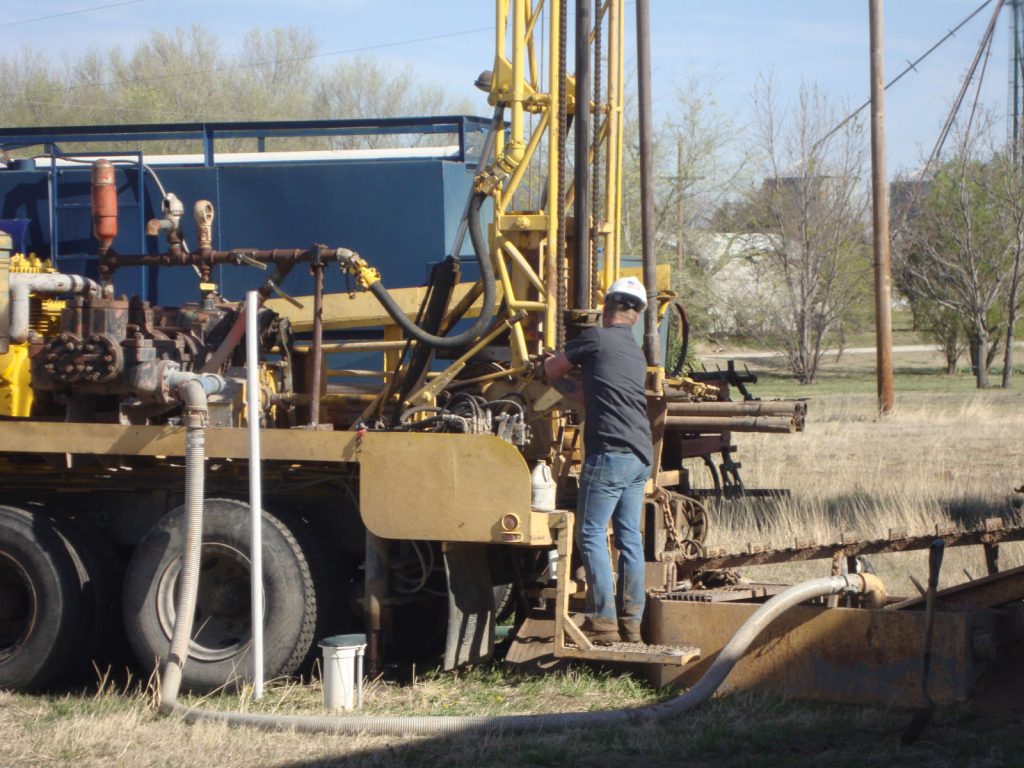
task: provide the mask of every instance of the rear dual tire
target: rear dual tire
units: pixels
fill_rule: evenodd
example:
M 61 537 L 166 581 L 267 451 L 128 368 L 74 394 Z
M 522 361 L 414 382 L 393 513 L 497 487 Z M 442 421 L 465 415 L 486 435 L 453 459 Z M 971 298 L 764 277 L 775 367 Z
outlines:
M 43 688 L 57 681 L 80 655 L 79 636 L 83 607 L 81 578 L 66 541 L 61 540 L 47 516 L 0 505 L 0 688 L 31 690 Z
M 254 671 L 251 624 L 249 506 L 226 498 L 205 501 L 199 591 L 189 653 L 183 672 L 183 687 L 206 690 L 252 678 Z M 284 524 L 264 511 L 262 517 L 264 597 L 264 675 L 267 679 L 294 674 L 312 649 L 317 617 L 317 602 L 309 565 L 294 536 Z M 185 509 L 181 506 L 164 516 L 140 541 L 126 570 L 122 599 L 127 638 L 139 662 L 146 667 L 165 662 L 176 616 L 178 581 L 184 549 Z

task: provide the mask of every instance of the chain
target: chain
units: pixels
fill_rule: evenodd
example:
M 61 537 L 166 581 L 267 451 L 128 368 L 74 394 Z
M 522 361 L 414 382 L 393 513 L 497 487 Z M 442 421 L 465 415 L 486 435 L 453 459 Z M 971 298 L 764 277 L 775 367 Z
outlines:
M 558 129 L 557 138 L 558 168 L 556 185 L 557 249 L 556 257 L 557 267 L 557 294 L 556 332 L 558 352 L 564 350 L 566 338 L 565 315 L 568 304 L 568 285 L 565 222 L 566 195 L 565 161 L 567 109 L 567 76 L 566 67 L 567 45 L 567 0 L 560 0 L 558 11 L 560 15 L 559 34 L 558 89 Z
M 591 307 L 596 308 L 598 304 L 599 279 L 598 274 L 598 253 L 602 242 L 600 232 L 604 217 L 601 178 L 601 154 L 599 150 L 603 111 L 602 103 L 602 69 L 601 65 L 603 44 L 602 38 L 603 20 L 605 5 L 599 0 L 595 14 L 593 79 L 594 97 L 594 129 L 593 138 L 594 156 L 592 180 L 592 219 L 593 223 L 591 241 Z

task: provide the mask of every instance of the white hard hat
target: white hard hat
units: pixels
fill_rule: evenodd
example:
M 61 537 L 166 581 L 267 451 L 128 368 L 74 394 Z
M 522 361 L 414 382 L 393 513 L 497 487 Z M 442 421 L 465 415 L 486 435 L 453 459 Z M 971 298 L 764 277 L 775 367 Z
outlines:
M 643 285 L 636 277 L 630 276 L 620 278 L 612 283 L 606 293 L 606 297 L 618 298 L 620 297 L 630 299 L 629 304 L 634 301 L 639 302 L 639 309 L 644 309 L 647 304 L 647 292 Z

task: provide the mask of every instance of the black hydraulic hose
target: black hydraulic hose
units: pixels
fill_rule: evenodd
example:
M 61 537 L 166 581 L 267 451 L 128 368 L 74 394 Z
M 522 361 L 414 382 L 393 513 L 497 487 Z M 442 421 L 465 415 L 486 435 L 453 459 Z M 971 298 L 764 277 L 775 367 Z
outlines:
M 369 290 L 380 302 L 386 311 L 405 333 L 421 344 L 440 349 L 455 349 L 464 347 L 479 338 L 488 327 L 496 305 L 496 280 L 489 247 L 484 236 L 480 220 L 482 205 L 487 196 L 483 193 L 475 193 L 471 200 L 468 217 L 468 228 L 472 245 L 480 266 L 481 280 L 483 284 L 483 304 L 478 318 L 472 327 L 458 334 L 451 336 L 439 336 L 429 333 L 418 326 L 408 318 L 390 295 L 380 279 L 370 285 Z

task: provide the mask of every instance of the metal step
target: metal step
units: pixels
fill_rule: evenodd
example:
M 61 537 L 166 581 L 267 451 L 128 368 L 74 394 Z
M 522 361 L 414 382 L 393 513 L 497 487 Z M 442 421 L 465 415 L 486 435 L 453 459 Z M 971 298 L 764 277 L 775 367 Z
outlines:
M 619 662 L 668 665 L 674 667 L 681 667 L 700 658 L 700 649 L 687 646 L 680 647 L 673 645 L 650 645 L 639 643 L 617 643 L 613 645 L 584 648 L 572 642 L 563 644 L 562 649 L 556 649 L 555 638 L 555 621 L 550 613 L 534 611 L 525 619 L 516 632 L 506 657 L 506 663 L 516 668 L 534 670 L 540 669 L 547 670 L 555 668 L 559 663 L 574 659 L 610 662 Z
M 683 666 L 700 658 L 701 653 L 698 648 L 689 646 L 650 645 L 642 643 L 633 643 L 622 642 L 609 645 L 593 646 L 590 650 L 569 645 L 554 651 L 557 657 L 605 661 Z

